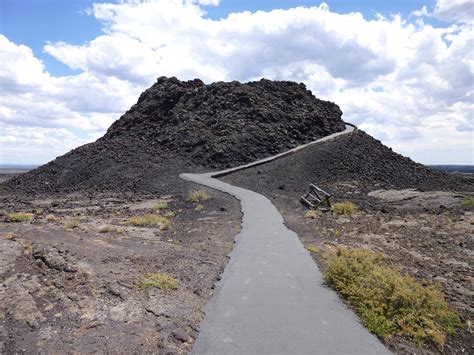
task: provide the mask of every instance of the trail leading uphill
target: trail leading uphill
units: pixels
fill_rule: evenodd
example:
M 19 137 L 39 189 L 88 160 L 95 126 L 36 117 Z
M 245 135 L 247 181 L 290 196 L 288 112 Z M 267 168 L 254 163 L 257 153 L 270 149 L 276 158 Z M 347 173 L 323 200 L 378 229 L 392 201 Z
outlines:
M 270 200 L 255 192 L 231 185 L 214 178 L 230 171 L 225 171 L 203 174 L 182 174 L 181 178 L 228 193 L 240 200 L 243 215 L 242 230 L 236 238 L 236 243 L 229 262 L 211 300 L 206 307 L 206 316 L 200 326 L 200 334 L 193 348 L 192 354 L 390 354 L 387 349 L 361 325 L 353 313 L 340 302 L 336 294 L 325 287 L 322 275 L 312 259 L 293 231 L 286 228 L 282 217 Z M 311 144 L 317 144 L 351 132 L 353 128 L 349 126 L 344 132 L 332 134 Z M 259 166 L 273 159 L 268 159 L 230 169 L 234 171 L 245 169 L 250 165 Z M 290 152 L 284 156 L 290 156 L 296 152 Z M 298 150 L 308 147 L 300 146 Z

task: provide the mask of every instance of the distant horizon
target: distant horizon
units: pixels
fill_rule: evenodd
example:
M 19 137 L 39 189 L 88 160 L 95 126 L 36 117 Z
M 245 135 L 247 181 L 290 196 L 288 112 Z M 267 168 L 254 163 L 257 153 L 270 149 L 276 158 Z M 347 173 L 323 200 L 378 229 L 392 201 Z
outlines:
M 48 161 L 48 162 L 41 164 L 0 164 L 0 169 L 7 169 L 12 168 L 10 169 L 21 168 L 25 168 L 27 167 L 33 169 L 39 167 L 48 163 L 52 161 Z M 420 164 L 431 167 L 474 167 L 474 164 L 424 164 L 420 163 Z

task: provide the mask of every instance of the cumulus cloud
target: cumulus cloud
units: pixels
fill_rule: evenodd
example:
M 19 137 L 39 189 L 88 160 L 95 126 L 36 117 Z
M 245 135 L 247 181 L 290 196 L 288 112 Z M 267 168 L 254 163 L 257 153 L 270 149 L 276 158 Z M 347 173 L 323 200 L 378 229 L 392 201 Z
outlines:
M 429 16 L 430 14 L 426 6 L 421 6 L 423 7 L 419 10 L 416 10 L 411 13 L 411 15 L 416 17 Z
M 472 23 L 474 20 L 474 5 L 472 0 L 437 0 L 436 6 L 434 11 L 434 15 L 438 18 L 445 21 L 455 21 L 468 22 Z
M 423 162 L 443 162 L 435 157 L 441 148 L 436 142 L 456 147 L 456 157 L 466 163 L 472 162 L 472 132 L 474 60 L 472 50 L 473 35 L 468 20 L 473 16 L 465 1 L 438 1 L 434 15 L 449 22 L 444 27 L 435 27 L 420 20 L 413 22 L 398 16 L 368 20 L 360 13 L 337 14 L 325 4 L 281 10 L 233 13 L 219 20 L 206 19 L 205 6 L 219 6 L 217 0 L 134 0 L 93 5 L 89 13 L 103 24 L 104 33 L 87 43 L 76 45 L 61 42 L 45 44 L 44 51 L 73 69 L 80 70 L 79 74 L 62 77 L 51 76 L 29 48 L 11 42 L 0 35 L 0 54 L 10 60 L 0 62 L 0 121 L 13 127 L 41 127 L 47 129 L 81 130 L 85 140 L 97 137 L 111 122 L 136 101 L 139 93 L 161 75 L 176 76 L 181 79 L 201 78 L 205 81 L 232 80 L 248 81 L 263 78 L 304 81 L 317 97 L 336 101 L 344 112 L 344 118 L 357 124 L 399 151 Z M 429 16 L 425 7 L 411 14 L 415 17 Z M 453 157 L 444 162 L 455 162 Z
M 68 130 L 63 128 L 23 127 L 19 130 L 17 126 L 6 124 L 0 121 L 0 130 L 2 133 L 0 137 L 0 161 L 3 163 L 35 165 L 39 162 L 46 162 L 51 160 L 67 151 L 72 149 L 87 142 L 89 140 L 78 138 L 75 134 Z M 15 161 L 10 159 L 11 155 L 15 157 Z
M 0 88 L 2 92 L 9 92 L 13 93 L 26 92 L 34 90 L 42 90 L 50 78 L 44 67 L 42 62 L 35 58 L 32 51 L 29 47 L 22 45 L 17 45 L 9 41 L 5 36 L 0 34 L 0 54 L 2 59 L 0 62 Z

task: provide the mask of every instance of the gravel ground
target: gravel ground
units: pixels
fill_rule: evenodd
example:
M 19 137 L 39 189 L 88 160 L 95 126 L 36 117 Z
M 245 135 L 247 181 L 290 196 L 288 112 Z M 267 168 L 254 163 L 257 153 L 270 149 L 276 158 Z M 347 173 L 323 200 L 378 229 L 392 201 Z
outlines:
M 186 202 L 187 191 L 197 187 L 189 182 L 181 194 L 163 196 L 159 199 L 168 201 L 168 207 L 160 213 L 175 212 L 170 230 L 148 227 L 134 227 L 126 223 L 130 217 L 150 212 L 157 199 L 103 195 L 94 198 L 64 195 L 60 198 L 45 198 L 18 200 L 4 198 L 0 206 L 0 336 L 0 353 L 64 353 L 68 352 L 153 353 L 187 353 L 196 338 L 204 304 L 212 296 L 214 284 L 219 278 L 228 260 L 228 253 L 232 250 L 234 238 L 240 228 L 240 207 L 237 201 L 223 194 L 208 190 L 210 199 L 197 208 L 197 203 Z M 137 287 L 139 279 L 147 273 L 160 273 L 169 275 L 178 281 L 180 287 L 176 291 L 162 292 L 156 288 L 142 290 Z M 33 220 L 17 223 L 6 222 L 8 212 L 23 211 L 35 214 Z M 65 224 L 75 217 L 80 225 L 72 230 L 66 230 Z M 113 229 L 105 234 L 99 232 L 103 225 L 110 225 Z

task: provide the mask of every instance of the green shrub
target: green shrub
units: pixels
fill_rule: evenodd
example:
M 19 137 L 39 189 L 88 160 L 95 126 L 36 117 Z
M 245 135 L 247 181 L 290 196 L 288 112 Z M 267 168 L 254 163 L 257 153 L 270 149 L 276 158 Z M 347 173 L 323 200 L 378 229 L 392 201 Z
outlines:
M 189 193 L 187 201 L 195 203 L 198 202 L 203 202 L 209 199 L 209 196 L 207 192 L 203 190 L 193 190 L 193 191 Z
M 20 222 L 30 220 L 34 217 L 34 214 L 30 213 L 18 212 L 12 212 L 14 213 L 9 213 L 7 217 L 8 217 L 8 221 L 13 222 Z
M 446 334 L 452 334 L 461 324 L 459 316 L 449 308 L 442 291 L 434 286 L 424 286 L 411 276 L 402 275 L 399 270 L 382 265 L 382 255 L 363 249 L 345 249 L 341 248 L 327 257 L 328 264 L 325 277 L 329 285 L 335 288 L 348 303 L 352 305 L 360 316 L 369 331 L 384 339 L 388 339 L 393 336 L 407 337 L 413 340 L 419 347 L 430 341 L 441 348 L 444 344 Z
M 169 275 L 157 273 L 148 273 L 141 277 L 138 283 L 138 288 L 143 290 L 151 287 L 155 287 L 160 289 L 161 291 L 166 292 L 178 289 L 178 281 Z
M 156 212 L 161 211 L 163 209 L 169 208 L 168 207 L 168 203 L 165 201 L 160 201 L 156 203 L 156 204 L 152 206 L 152 210 Z
M 332 212 L 338 214 L 350 215 L 356 213 L 357 211 L 357 207 L 353 202 L 345 201 L 343 202 L 339 202 L 332 204 L 331 209 Z
M 198 211 L 198 212 L 203 210 L 204 209 L 204 205 L 200 204 L 198 204 L 197 206 L 196 204 L 195 210 Z
M 166 230 L 170 228 L 171 222 L 169 218 L 160 215 L 154 214 L 144 214 L 146 215 L 135 216 L 129 219 L 128 223 L 134 226 L 147 227 L 159 227 L 160 230 Z
M 466 199 L 465 197 L 462 203 L 462 206 L 468 208 L 474 208 L 474 197 L 467 197 Z

